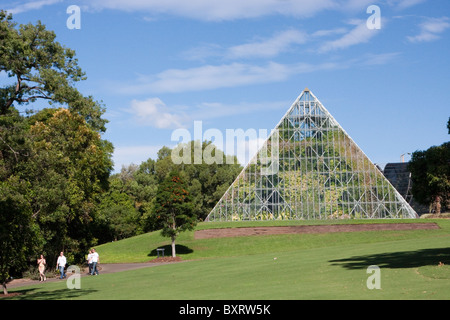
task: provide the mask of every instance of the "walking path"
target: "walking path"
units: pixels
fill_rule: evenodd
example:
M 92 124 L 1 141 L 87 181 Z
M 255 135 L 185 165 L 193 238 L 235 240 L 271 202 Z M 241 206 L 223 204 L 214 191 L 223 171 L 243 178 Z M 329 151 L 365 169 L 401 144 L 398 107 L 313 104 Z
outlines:
M 163 265 L 175 262 L 146 262 L 144 263 L 127 263 L 105 264 L 100 264 L 101 269 L 99 273 L 101 274 L 105 274 L 118 272 L 137 269 L 162 265 Z M 38 280 L 24 279 L 15 279 L 8 283 L 7 284 L 7 288 L 10 289 L 18 287 L 25 286 L 42 283 Z M 65 281 L 67 278 L 60 280 L 59 276 L 52 278 L 47 278 L 46 282 L 50 282 Z M 81 276 L 89 276 L 87 272 L 87 267 L 86 270 L 81 273 Z M 71 274 L 66 274 L 68 278 Z

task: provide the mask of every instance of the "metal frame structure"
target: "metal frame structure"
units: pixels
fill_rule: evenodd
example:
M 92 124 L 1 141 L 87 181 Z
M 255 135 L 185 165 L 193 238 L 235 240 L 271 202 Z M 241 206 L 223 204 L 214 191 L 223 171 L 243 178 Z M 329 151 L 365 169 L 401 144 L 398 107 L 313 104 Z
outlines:
M 417 214 L 380 171 L 368 158 L 316 97 L 306 88 L 287 111 L 258 152 L 244 168 L 207 217 L 207 221 L 271 220 L 330 219 L 417 218 Z

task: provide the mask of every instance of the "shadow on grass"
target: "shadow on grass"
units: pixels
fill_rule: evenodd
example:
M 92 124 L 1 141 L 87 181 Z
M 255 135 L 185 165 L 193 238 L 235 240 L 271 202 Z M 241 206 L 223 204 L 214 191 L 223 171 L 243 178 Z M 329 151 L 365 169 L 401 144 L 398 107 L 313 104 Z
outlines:
M 412 268 L 430 265 L 437 265 L 441 262 L 445 264 L 450 264 L 450 248 L 437 248 L 433 249 L 427 249 L 412 251 L 395 252 L 351 257 L 344 259 L 330 260 L 331 264 L 336 266 L 340 266 L 347 269 L 365 269 L 371 265 L 376 265 L 381 268 Z
M 19 293 L 19 295 L 15 295 L 10 297 L 4 297 L 0 300 L 68 300 L 81 297 L 86 296 L 91 293 L 99 291 L 97 290 L 70 289 L 64 288 L 66 289 L 61 289 L 49 291 L 38 290 L 34 288 L 32 289 L 28 289 L 14 290 L 14 293 Z
M 156 257 L 158 256 L 157 249 L 164 249 L 164 255 L 167 256 L 171 256 L 172 254 L 172 249 L 171 245 L 166 245 L 154 249 L 147 255 L 150 257 Z M 190 248 L 183 245 L 176 244 L 175 246 L 176 254 L 188 254 L 193 252 L 194 251 Z M 160 255 L 161 257 L 161 252 Z

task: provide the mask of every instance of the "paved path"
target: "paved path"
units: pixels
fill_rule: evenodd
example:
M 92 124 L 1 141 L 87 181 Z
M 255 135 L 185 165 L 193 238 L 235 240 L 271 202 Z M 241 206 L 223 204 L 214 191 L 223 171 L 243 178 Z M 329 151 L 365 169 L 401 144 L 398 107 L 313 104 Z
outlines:
M 143 268 L 148 267 L 152 267 L 176 262 L 157 262 L 159 263 L 151 262 L 147 262 L 145 263 L 128 263 L 106 264 L 100 264 L 101 270 L 99 271 L 100 275 L 103 274 L 112 273 Z M 38 280 L 24 279 L 15 279 L 7 284 L 7 288 L 10 289 L 18 287 L 25 286 L 42 283 Z M 54 278 L 48 278 L 44 283 L 51 282 L 64 281 L 68 278 L 60 280 L 59 276 Z M 81 276 L 88 276 L 87 271 L 81 273 Z

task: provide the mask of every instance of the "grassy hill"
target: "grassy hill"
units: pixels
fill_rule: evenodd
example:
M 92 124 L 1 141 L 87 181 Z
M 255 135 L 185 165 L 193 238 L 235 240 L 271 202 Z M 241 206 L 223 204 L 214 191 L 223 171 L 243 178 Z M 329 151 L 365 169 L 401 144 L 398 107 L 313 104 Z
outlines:
M 15 299 L 123 299 L 269 299 L 273 300 L 310 299 L 448 299 L 450 295 L 450 220 L 435 220 L 441 229 L 429 230 L 348 232 L 338 233 L 273 235 L 195 240 L 194 231 L 181 234 L 177 240 L 177 251 L 185 262 L 111 274 L 104 274 L 97 277 L 83 277 L 80 290 L 67 290 L 64 282 L 42 284 L 27 289 L 18 288 L 10 292 L 24 290 L 25 294 Z M 156 248 L 167 246 L 166 255 L 170 255 L 169 240 L 160 236 L 158 231 L 103 245 L 97 247 L 102 263 L 144 262 L 156 258 Z M 282 222 L 202 223 L 197 229 L 207 228 L 282 225 L 305 223 L 297 221 Z M 370 290 L 366 284 L 369 275 L 366 270 L 371 264 L 380 267 L 381 289 Z M 421 220 L 400 220 L 364 221 L 364 223 L 397 222 L 408 223 L 425 222 Z M 362 221 L 352 221 L 349 223 L 362 223 Z
M 440 222 L 441 230 L 392 231 L 327 233 L 321 234 L 300 234 L 276 235 L 207 239 L 195 240 L 194 235 L 195 231 L 181 233 L 177 240 L 177 255 L 186 260 L 271 253 L 286 252 L 312 248 L 339 246 L 349 244 L 361 244 L 412 239 L 419 241 L 422 238 L 433 237 L 439 234 L 450 234 L 449 220 L 430 220 Z M 101 253 L 102 263 L 146 262 L 157 257 L 156 249 L 162 247 L 167 255 L 171 255 L 170 240 L 161 236 L 159 231 L 149 233 L 115 242 L 108 243 L 97 247 L 97 251 Z M 327 221 L 256 221 L 234 222 L 220 222 L 200 223 L 195 230 L 221 228 L 258 227 L 303 225 L 350 224 L 406 223 L 417 223 L 424 222 L 424 219 L 414 219 L 396 220 L 391 219 L 387 220 L 355 220 Z

